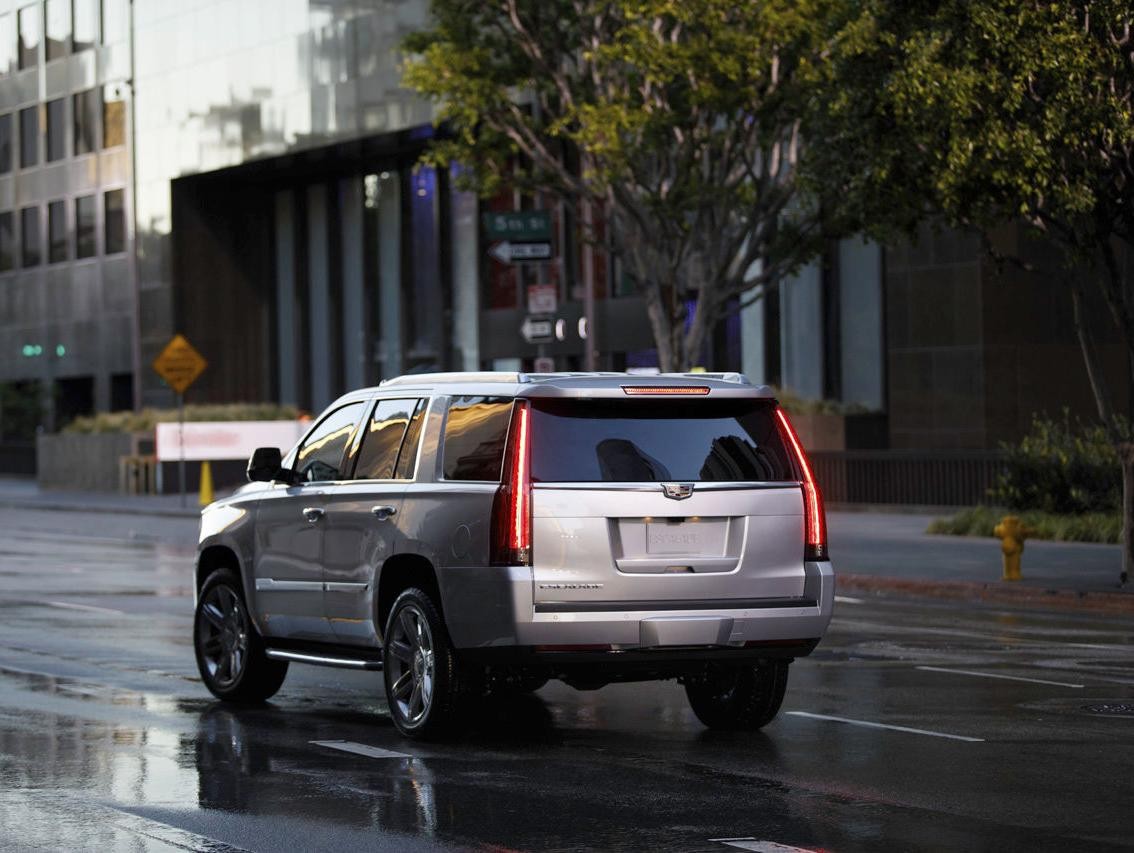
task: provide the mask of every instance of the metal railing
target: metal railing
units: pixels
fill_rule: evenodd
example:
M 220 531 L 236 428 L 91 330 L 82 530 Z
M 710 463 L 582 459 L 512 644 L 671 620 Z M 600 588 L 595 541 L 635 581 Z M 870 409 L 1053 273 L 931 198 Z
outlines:
M 1004 455 L 998 451 L 932 451 L 873 450 L 869 451 L 819 451 L 809 454 L 816 478 L 828 503 L 881 504 L 936 506 L 959 506 L 989 503 L 988 491 L 1004 468 Z

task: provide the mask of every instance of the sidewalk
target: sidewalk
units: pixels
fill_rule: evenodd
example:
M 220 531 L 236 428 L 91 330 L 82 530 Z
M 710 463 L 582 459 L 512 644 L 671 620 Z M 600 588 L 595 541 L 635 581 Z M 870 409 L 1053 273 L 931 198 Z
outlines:
M 947 599 L 975 600 L 1134 613 L 1134 583 L 1121 590 L 1117 585 L 1121 562 L 1120 546 L 1076 543 L 1028 542 L 1023 557 L 1023 581 L 1016 583 L 1001 582 L 1000 542 L 985 538 L 925 535 L 924 531 L 934 515 L 899 512 L 845 512 L 832 510 L 828 514 L 829 542 L 840 594 L 869 593 L 894 593 L 932 596 Z M 36 509 L 179 517 L 192 524 L 199 515 L 198 495 L 188 494 L 184 508 L 178 495 L 147 496 L 41 490 L 32 479 L 0 477 L 0 508 Z

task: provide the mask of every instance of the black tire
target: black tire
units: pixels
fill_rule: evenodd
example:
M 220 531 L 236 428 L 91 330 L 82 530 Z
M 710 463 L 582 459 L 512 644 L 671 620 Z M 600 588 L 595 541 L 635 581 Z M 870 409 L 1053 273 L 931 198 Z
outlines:
M 786 689 L 790 661 L 767 661 L 758 664 L 717 670 L 704 677 L 687 681 L 685 687 L 689 702 L 698 719 L 708 728 L 722 730 L 758 730 L 773 720 L 779 711 Z
M 399 595 L 392 606 L 385 628 L 383 643 L 384 680 L 387 700 L 392 720 L 400 733 L 411 738 L 424 740 L 440 738 L 453 732 L 456 725 L 462 693 L 457 659 L 443 621 L 436 606 L 427 593 L 418 588 L 408 588 Z
M 249 615 L 239 579 L 230 569 L 218 569 L 207 578 L 199 594 L 194 620 L 194 647 L 198 668 L 204 684 L 214 696 L 227 702 L 241 704 L 261 703 L 275 694 L 284 682 L 288 669 L 288 662 L 273 660 L 267 657 L 264 644 Z

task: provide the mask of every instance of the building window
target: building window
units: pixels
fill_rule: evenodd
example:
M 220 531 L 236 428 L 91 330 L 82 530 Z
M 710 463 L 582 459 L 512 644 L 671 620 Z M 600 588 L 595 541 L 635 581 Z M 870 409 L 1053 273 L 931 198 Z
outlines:
M 76 258 L 82 259 L 95 256 L 97 252 L 96 236 L 97 222 L 96 195 L 77 197 L 75 202 L 76 222 Z
M 63 98 L 47 102 L 47 142 L 46 161 L 51 162 L 62 159 L 65 155 L 65 102 Z
M 110 84 L 105 87 L 102 107 L 103 123 L 103 148 L 111 148 L 123 145 L 125 141 L 125 102 L 123 98 L 124 83 Z
M 8 271 L 13 269 L 15 260 L 14 217 L 11 211 L 0 212 L 0 271 Z
M 21 109 L 20 114 L 20 168 L 27 168 L 38 164 L 39 124 L 38 106 Z
M 38 207 L 28 207 L 21 210 L 21 266 L 26 267 L 37 266 L 42 262 L 40 215 Z
M 13 140 L 12 115 L 11 113 L 0 115 L 0 174 L 4 174 L 10 172 L 12 168 Z
M 104 237 L 105 253 L 109 255 L 125 251 L 125 227 L 124 190 L 119 189 L 106 192 L 104 196 L 104 208 L 105 224 Z
M 18 49 L 18 64 L 20 69 L 34 67 L 38 62 L 39 43 L 41 36 L 41 29 L 40 8 L 37 4 L 19 10 L 18 15 L 19 42 Z
M 66 56 L 69 49 L 71 38 L 71 17 L 70 0 L 46 0 L 45 4 L 46 58 L 48 62 Z
M 72 7 L 73 11 L 73 29 L 72 44 L 73 50 L 77 52 L 95 47 L 98 43 L 100 18 L 99 11 L 99 0 L 74 0 Z
M 8 13 L 0 15 L 0 74 L 8 74 L 16 69 L 17 62 L 16 37 L 13 27 L 13 16 Z
M 127 40 L 129 32 L 129 0 L 102 0 L 103 43 L 108 44 Z
M 58 263 L 68 260 L 68 252 L 67 229 L 65 201 L 60 200 L 48 203 L 48 255 L 49 263 Z
M 98 90 L 93 89 L 78 93 L 73 96 L 74 149 L 75 155 L 91 153 L 97 149 L 97 134 L 98 116 L 100 107 Z

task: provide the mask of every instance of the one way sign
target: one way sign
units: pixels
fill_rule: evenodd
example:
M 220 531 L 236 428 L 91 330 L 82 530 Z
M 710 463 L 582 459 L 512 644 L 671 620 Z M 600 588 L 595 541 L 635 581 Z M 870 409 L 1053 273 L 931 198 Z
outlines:
M 551 243 L 547 241 L 537 242 L 515 243 L 505 240 L 492 245 L 489 250 L 490 256 L 502 263 L 506 264 L 516 262 L 546 260 L 552 258 Z

